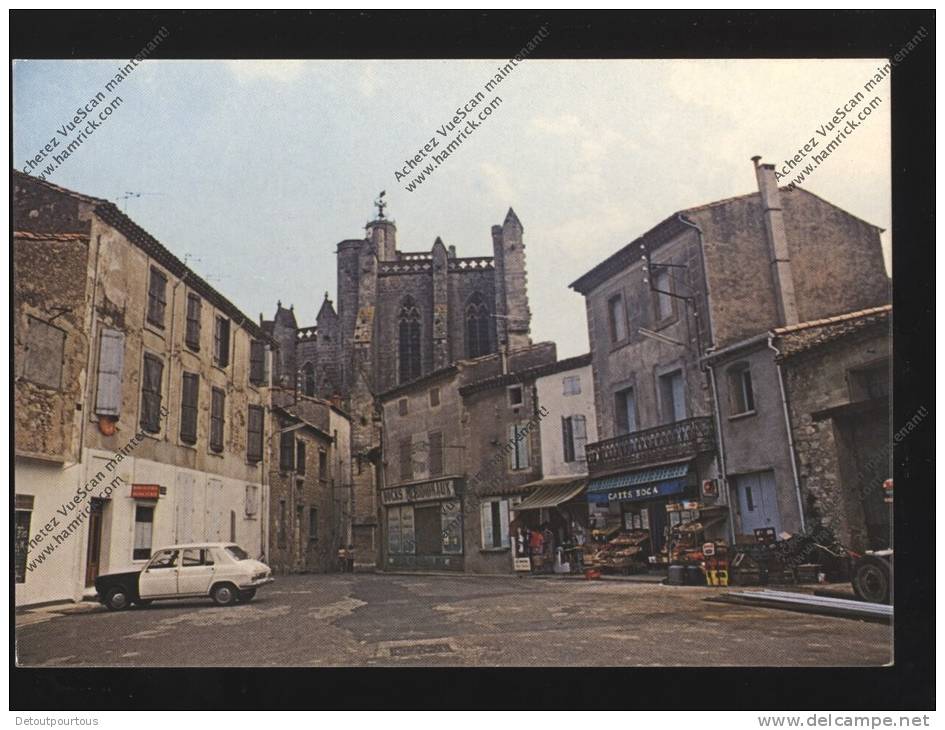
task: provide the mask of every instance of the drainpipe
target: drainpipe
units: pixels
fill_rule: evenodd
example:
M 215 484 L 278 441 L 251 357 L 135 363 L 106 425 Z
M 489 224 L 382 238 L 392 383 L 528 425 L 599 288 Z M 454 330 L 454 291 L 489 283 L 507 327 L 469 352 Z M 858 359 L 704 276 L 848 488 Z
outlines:
M 732 502 L 730 488 L 727 476 L 724 441 L 715 370 L 711 364 L 706 363 L 712 392 L 713 408 L 713 413 L 715 421 L 718 445 L 719 463 L 721 474 L 721 480 L 724 486 L 726 502 L 729 507 L 728 531 L 731 544 L 735 545 L 734 516 L 734 503 Z
M 775 347 L 773 334 L 769 333 L 767 345 L 773 351 L 778 375 L 778 379 L 790 454 L 790 458 L 795 488 L 801 531 L 806 531 L 806 524 L 804 514 L 803 503 L 797 466 L 796 449 L 794 442 L 782 367 L 779 359 L 781 352 Z

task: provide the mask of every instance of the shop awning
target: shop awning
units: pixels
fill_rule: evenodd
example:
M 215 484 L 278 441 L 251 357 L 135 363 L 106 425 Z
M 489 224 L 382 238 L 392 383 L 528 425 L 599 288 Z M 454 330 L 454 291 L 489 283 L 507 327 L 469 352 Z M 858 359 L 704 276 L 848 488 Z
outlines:
M 533 491 L 520 503 L 512 508 L 516 511 L 555 507 L 573 498 L 582 492 L 586 484 L 586 478 L 575 479 L 566 477 L 558 479 L 548 479 L 525 486 L 525 488 L 535 487 Z
M 658 497 L 683 492 L 689 467 L 689 461 L 679 463 L 599 477 L 591 480 L 587 491 L 589 501 L 598 502 L 638 500 Z

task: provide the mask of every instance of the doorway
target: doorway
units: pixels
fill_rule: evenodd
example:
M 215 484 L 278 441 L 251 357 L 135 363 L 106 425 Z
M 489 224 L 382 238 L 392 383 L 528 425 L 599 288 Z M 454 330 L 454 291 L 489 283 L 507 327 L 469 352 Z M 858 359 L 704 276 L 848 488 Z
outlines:
M 89 519 L 89 530 L 86 564 L 85 587 L 93 586 L 100 572 L 101 562 L 102 526 L 103 522 L 104 500 L 92 497 L 90 508 Z
M 777 498 L 776 484 L 773 471 L 764 471 L 735 477 L 740 511 L 741 533 L 747 535 L 753 535 L 755 529 L 766 528 L 774 528 L 776 534 L 781 534 L 781 521 Z

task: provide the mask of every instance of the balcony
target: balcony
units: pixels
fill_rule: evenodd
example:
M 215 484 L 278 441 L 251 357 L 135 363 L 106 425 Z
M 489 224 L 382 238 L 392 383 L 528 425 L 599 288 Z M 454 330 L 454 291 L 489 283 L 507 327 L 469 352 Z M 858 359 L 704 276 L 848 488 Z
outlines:
M 632 468 L 695 457 L 701 453 L 714 451 L 715 447 L 714 430 L 712 418 L 706 416 L 692 418 L 588 444 L 586 448 L 587 462 L 591 474 L 611 471 L 616 468 Z

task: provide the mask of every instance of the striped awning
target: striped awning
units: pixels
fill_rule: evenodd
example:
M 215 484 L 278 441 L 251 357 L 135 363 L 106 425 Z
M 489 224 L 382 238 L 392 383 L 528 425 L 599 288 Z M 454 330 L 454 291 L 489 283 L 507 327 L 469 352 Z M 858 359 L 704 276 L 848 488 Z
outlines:
M 587 479 L 582 477 L 577 479 L 572 478 L 548 479 L 525 486 L 535 486 L 534 490 L 520 503 L 511 508 L 517 511 L 555 507 L 579 495 L 585 489 Z

